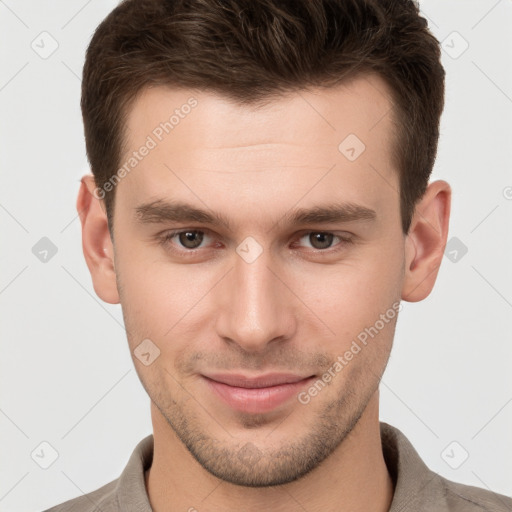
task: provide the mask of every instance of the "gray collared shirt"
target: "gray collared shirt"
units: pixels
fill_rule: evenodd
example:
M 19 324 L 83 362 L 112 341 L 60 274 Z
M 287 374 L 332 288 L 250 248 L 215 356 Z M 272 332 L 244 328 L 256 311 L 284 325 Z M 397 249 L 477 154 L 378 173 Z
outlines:
M 456 483 L 442 477 L 428 468 L 409 441 L 401 431 L 382 421 L 380 425 L 384 458 L 395 486 L 390 512 L 512 512 L 512 498 L 476 487 Z M 95 491 L 63 503 L 44 512 L 152 512 L 145 485 L 145 471 L 151 466 L 153 454 L 153 435 L 149 435 L 137 445 L 120 477 Z

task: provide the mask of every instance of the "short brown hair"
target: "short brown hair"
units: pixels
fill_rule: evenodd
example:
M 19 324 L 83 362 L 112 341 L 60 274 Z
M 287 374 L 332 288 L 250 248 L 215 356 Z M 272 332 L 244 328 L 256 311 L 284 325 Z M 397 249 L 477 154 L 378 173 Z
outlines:
M 363 72 L 376 72 L 390 86 L 393 104 L 392 117 L 395 125 L 393 156 L 399 174 L 402 227 L 404 233 L 408 232 L 416 203 L 424 194 L 436 157 L 440 118 L 444 104 L 444 70 L 441 64 L 439 43 L 429 30 L 414 0 L 123 0 L 96 29 L 87 51 L 83 74 L 81 103 L 88 159 L 98 187 L 110 180 L 118 168 L 124 147 L 126 114 L 137 94 L 147 87 L 158 85 L 214 91 L 245 105 L 276 97 L 280 94 L 313 86 L 332 86 Z M 113 233 L 114 188 L 104 195 L 111 237 Z

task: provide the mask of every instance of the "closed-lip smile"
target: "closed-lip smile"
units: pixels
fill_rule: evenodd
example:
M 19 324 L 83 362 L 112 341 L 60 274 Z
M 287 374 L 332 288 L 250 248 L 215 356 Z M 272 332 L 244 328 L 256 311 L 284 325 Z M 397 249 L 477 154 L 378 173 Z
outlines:
M 254 376 L 240 374 L 213 373 L 201 375 L 209 388 L 230 407 L 239 411 L 249 413 L 260 413 L 269 412 L 288 401 L 293 396 L 297 394 L 314 376 L 307 376 L 289 373 L 271 373 Z

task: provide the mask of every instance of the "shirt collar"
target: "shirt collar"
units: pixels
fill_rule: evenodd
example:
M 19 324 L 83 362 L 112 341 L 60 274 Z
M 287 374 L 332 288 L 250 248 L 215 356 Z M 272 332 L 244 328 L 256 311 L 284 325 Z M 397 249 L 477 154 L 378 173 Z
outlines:
M 389 512 L 403 512 L 409 510 L 421 510 L 427 512 L 439 512 L 447 507 L 444 497 L 444 489 L 441 477 L 428 468 L 406 436 L 399 429 L 381 421 L 380 428 L 383 454 L 387 467 L 395 486 L 393 497 Z

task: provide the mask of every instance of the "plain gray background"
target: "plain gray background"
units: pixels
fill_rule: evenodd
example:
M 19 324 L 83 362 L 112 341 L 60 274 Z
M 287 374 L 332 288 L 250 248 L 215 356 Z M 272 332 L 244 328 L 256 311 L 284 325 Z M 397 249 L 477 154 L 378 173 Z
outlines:
M 79 105 L 81 72 L 85 49 L 96 26 L 117 3 L 111 0 L 23 1 L 0 0 L 1 74 L 0 220 L 3 237 L 1 253 L 0 298 L 2 320 L 0 421 L 2 464 L 0 476 L 0 511 L 38 511 L 95 489 L 118 477 L 138 441 L 151 432 L 149 400 L 137 378 L 127 346 L 120 307 L 105 304 L 95 295 L 81 249 L 80 224 L 74 208 L 81 175 L 88 172 Z M 512 349 L 510 329 L 512 318 L 512 70 L 512 2 L 508 0 L 426 0 L 420 5 L 435 35 L 443 42 L 443 60 L 447 73 L 447 93 L 438 158 L 432 179 L 447 179 L 454 189 L 448 249 L 434 291 L 425 302 L 403 304 L 391 359 L 381 384 L 381 419 L 402 429 L 431 469 L 452 480 L 512 495 L 512 390 L 510 372 Z M 41 246 L 47 250 L 46 261 L 41 261 Z

